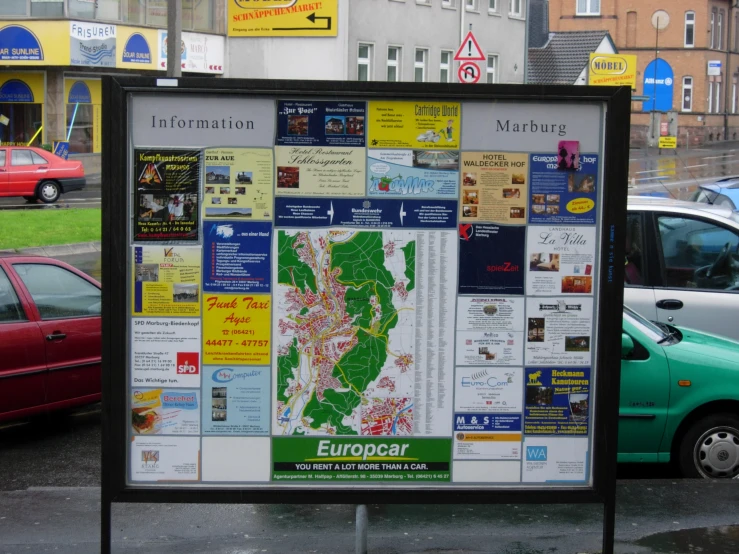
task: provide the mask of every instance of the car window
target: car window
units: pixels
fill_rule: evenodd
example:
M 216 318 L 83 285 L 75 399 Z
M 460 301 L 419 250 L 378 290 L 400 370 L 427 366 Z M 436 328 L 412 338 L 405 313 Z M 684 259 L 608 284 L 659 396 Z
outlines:
M 49 162 L 44 157 L 33 151 L 30 151 L 32 159 L 34 164 L 43 165 L 41 164 L 46 164 Z
M 624 305 L 623 314 L 624 319 L 630 323 L 649 338 L 656 342 L 659 342 L 668 336 L 662 329 L 652 322 L 643 317 L 642 315 L 625 306 Z
M 21 149 L 11 150 L 11 165 L 18 166 L 31 165 L 35 165 L 30 150 Z
M 101 307 L 100 289 L 79 276 L 61 267 L 49 264 L 37 263 L 39 264 L 14 264 L 13 266 L 30 293 L 38 309 L 42 319 L 50 319 L 99 315 Z
M 700 188 L 699 190 L 695 192 L 691 199 L 693 201 L 702 203 L 713 204 L 714 200 L 716 196 L 716 193 L 706 191 Z
M 0 324 L 4 323 L 22 321 L 26 320 L 25 314 L 21 306 L 15 291 L 9 279 L 2 268 L 0 268 Z
M 739 236 L 735 231 L 701 219 L 684 216 L 658 216 L 658 225 L 662 251 L 663 284 L 668 287 L 724 290 L 739 286 L 739 257 L 736 250 L 739 245 Z
M 625 265 L 624 282 L 628 285 L 638 286 L 643 285 L 643 254 L 644 250 L 643 241 L 643 227 L 641 214 L 635 213 L 628 213 L 627 218 L 625 254 Z
M 0 150 L 0 166 L 4 166 L 6 162 L 6 150 Z

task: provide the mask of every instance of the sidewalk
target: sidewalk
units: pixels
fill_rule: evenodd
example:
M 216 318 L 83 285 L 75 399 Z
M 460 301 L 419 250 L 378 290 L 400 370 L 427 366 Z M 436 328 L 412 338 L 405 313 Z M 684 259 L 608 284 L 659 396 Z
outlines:
M 197 554 L 308 553 L 354 553 L 355 507 L 338 505 L 249 505 L 114 504 L 113 509 L 113 552 Z M 597 505 L 444 505 L 369 505 L 368 552 L 375 554 L 445 553 L 538 554 L 591 554 L 600 551 L 602 509 Z M 739 482 L 626 480 L 619 482 L 615 549 L 618 554 L 680 553 L 735 554 L 739 551 Z M 99 552 L 100 488 L 33 488 L 23 491 L 0 493 L 0 554 L 23 553 L 91 554 Z

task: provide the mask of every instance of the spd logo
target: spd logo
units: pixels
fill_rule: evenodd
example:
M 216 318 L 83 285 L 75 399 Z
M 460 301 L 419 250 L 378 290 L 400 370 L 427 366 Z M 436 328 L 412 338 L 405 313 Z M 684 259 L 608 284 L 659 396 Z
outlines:
M 199 353 L 187 352 L 177 352 L 177 369 L 176 373 L 179 375 L 199 375 Z
M 547 446 L 526 446 L 526 461 L 547 461 Z

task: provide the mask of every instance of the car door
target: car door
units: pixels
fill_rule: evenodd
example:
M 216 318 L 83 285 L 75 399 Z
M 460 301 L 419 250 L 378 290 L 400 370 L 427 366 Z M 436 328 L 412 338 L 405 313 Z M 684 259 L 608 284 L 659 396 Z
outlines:
M 668 362 L 662 346 L 656 343 L 666 336 L 655 326 L 641 317 L 643 316 L 624 310 L 624 333 L 628 334 L 634 342 L 635 347 L 631 356 L 621 361 L 621 374 L 618 447 L 619 462 L 656 462 L 668 416 L 670 379 Z
M 652 320 L 656 319 L 655 296 L 650 277 L 653 272 L 647 261 L 651 256 L 652 247 L 646 242 L 646 222 L 650 220 L 643 212 L 630 212 L 627 215 L 625 254 L 625 276 L 624 303 L 637 312 Z
M 43 158 L 31 150 L 23 148 L 14 148 L 10 150 L 9 179 L 10 186 L 12 194 L 21 195 L 34 195 L 36 184 L 46 176 L 49 166 L 48 162 Z
M 44 342 L 48 370 L 47 385 L 47 402 L 52 403 L 101 394 L 101 344 L 100 289 L 81 274 L 55 264 L 51 260 L 47 263 L 14 263 L 13 268 L 33 300 Z
M 696 329 L 739 339 L 739 328 L 736 324 L 739 307 L 739 265 L 739 233 L 735 230 L 709 219 L 691 215 L 660 213 L 656 215 L 658 238 L 661 286 L 654 288 L 657 321 Z M 725 261 L 719 268 L 709 269 L 722 253 L 723 248 L 728 248 Z
M 42 407 L 45 403 L 45 384 L 47 369 L 44 348 L 44 341 L 40 328 L 27 311 L 26 299 L 17 293 L 4 262 L 0 259 L 0 421 L 21 416 L 31 409 Z
M 10 192 L 8 176 L 8 170 L 6 166 L 7 156 L 7 150 L 0 147 L 0 196 L 6 196 L 11 194 Z

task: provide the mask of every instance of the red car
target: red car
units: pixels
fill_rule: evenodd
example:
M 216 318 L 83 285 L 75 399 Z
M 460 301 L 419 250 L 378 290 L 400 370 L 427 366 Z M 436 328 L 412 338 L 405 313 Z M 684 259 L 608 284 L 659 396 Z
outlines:
M 45 203 L 52 203 L 57 201 L 61 194 L 75 190 L 82 189 L 86 183 L 83 164 L 78 161 L 69 161 L 43 149 L 35 147 L 9 146 L 2 146 L 0 150 L 0 197 L 21 196 L 30 202 L 39 199 Z
M 101 401 L 101 299 L 99 282 L 64 262 L 44 257 L 0 255 L 0 422 Z

